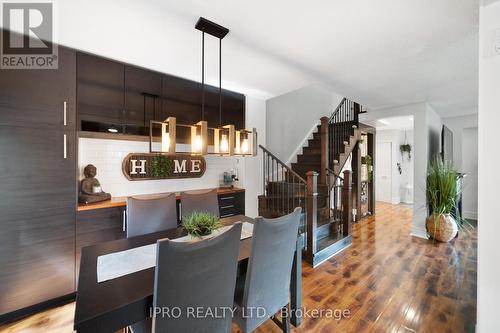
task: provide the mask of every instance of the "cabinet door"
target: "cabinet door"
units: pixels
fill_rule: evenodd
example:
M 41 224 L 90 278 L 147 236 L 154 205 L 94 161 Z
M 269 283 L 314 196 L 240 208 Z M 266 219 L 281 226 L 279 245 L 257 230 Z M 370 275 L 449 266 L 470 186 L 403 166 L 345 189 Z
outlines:
M 78 98 L 77 103 L 79 122 L 83 120 L 87 121 L 117 124 L 123 124 L 125 120 L 124 115 L 124 65 L 120 63 L 99 57 L 83 53 L 77 53 L 77 90 Z
M 245 97 L 244 95 L 228 91 L 224 91 L 223 98 L 223 105 L 222 120 L 224 124 L 234 124 L 236 129 L 241 129 L 245 128 Z
M 201 85 L 200 83 L 183 79 L 169 75 L 163 75 L 162 94 L 162 109 L 160 117 L 158 120 L 163 120 L 170 116 L 177 117 L 177 124 L 182 124 L 189 125 L 194 124 L 201 120 Z M 177 127 L 177 143 L 190 143 L 190 130 L 182 127 Z
M 0 289 L 0 315 L 74 292 L 74 256 L 76 200 L 76 152 L 75 121 L 76 57 L 73 51 L 59 47 L 59 70 L 0 70 L 0 168 L 2 172 L 0 179 Z M 66 101 L 66 127 L 64 123 L 64 105 Z
M 149 127 L 149 121 L 154 120 L 159 118 L 161 113 L 161 104 L 162 74 L 136 67 L 127 65 L 125 68 L 125 124 L 130 125 Z

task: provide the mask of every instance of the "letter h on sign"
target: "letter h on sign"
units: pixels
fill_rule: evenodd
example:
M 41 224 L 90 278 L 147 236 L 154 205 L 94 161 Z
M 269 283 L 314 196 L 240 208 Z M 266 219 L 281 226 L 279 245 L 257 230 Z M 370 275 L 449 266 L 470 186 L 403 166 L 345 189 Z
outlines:
M 131 169 L 130 174 L 138 174 L 137 170 L 139 170 L 139 174 L 146 174 L 146 160 L 138 160 L 140 161 L 140 165 L 137 165 L 137 160 L 130 160 L 131 164 Z

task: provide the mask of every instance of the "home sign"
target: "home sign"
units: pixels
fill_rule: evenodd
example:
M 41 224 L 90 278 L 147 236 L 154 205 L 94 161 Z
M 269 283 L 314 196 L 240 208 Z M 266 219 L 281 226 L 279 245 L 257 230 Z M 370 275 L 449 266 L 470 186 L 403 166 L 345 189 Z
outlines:
M 197 156 L 186 154 L 181 154 L 169 155 L 153 153 L 129 153 L 124 159 L 122 163 L 122 169 L 123 173 L 127 179 L 132 181 L 139 180 L 173 179 L 186 178 L 199 178 L 205 173 L 206 167 L 206 162 L 203 156 Z

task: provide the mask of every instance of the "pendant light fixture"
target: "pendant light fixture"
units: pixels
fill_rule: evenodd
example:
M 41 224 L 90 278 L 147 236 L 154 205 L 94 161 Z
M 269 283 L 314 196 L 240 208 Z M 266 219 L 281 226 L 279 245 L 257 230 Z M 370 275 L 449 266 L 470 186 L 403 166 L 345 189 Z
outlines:
M 177 126 L 175 117 L 168 117 L 164 122 L 151 120 L 150 123 L 149 129 L 150 141 L 149 139 L 150 151 L 151 153 L 174 154 L 176 151 L 176 130 Z M 159 133 L 155 129 L 160 128 L 160 151 L 155 151 L 153 148 L 153 140 L 154 132 Z
M 222 74 L 222 39 L 228 34 L 229 29 L 206 19 L 201 16 L 194 27 L 202 32 L 202 120 L 204 115 L 205 102 L 204 61 L 204 43 L 205 33 L 206 33 L 219 39 L 219 127 L 214 129 L 213 128 L 214 142 L 214 154 L 226 156 L 230 156 L 234 154 L 234 138 L 235 132 L 234 125 L 229 124 L 222 126 L 222 84 L 221 80 Z

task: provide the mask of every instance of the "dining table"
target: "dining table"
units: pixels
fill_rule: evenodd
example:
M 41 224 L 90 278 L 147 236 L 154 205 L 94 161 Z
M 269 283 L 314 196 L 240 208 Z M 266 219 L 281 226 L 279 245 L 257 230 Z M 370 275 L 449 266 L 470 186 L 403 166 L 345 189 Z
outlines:
M 74 329 L 78 332 L 113 332 L 150 317 L 150 310 L 153 304 L 154 267 L 149 268 L 104 281 L 98 282 L 97 266 L 99 257 L 156 243 L 160 239 L 174 239 L 186 236 L 186 232 L 179 226 L 178 228 L 122 239 L 95 244 L 82 248 L 78 281 L 74 322 Z M 301 270 L 302 236 L 298 234 L 292 268 L 290 283 L 290 303 L 291 323 L 297 328 L 301 322 L 300 312 L 301 306 Z M 238 261 L 240 270 L 244 270 L 251 252 L 252 237 L 240 240 L 240 245 Z M 237 222 L 255 223 L 255 219 L 242 215 L 234 215 L 220 220 L 225 225 L 231 225 Z

